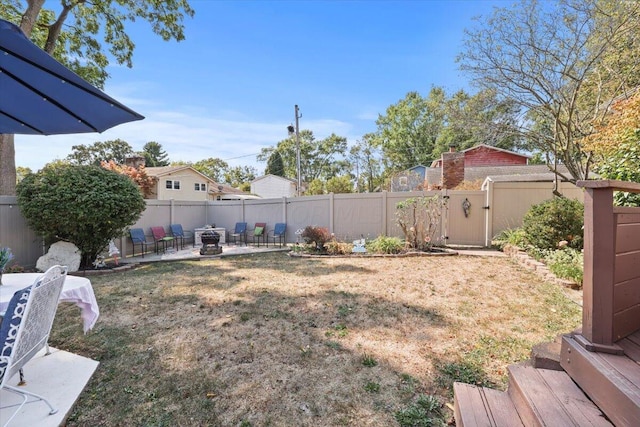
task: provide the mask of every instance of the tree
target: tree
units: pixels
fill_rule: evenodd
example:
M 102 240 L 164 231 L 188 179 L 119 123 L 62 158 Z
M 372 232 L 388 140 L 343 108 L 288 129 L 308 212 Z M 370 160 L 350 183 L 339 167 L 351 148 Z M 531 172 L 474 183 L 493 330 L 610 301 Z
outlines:
M 236 166 L 228 169 L 224 174 L 225 182 L 234 187 L 238 188 L 245 183 L 245 189 L 248 183 L 250 189 L 250 182 L 256 179 L 257 171 L 254 167 L 250 166 Z
M 325 186 L 328 193 L 340 194 L 343 193 L 353 193 L 353 186 L 351 178 L 349 175 L 343 175 L 339 176 L 332 177 L 328 179 Z
M 465 31 L 464 50 L 458 59 L 462 69 L 470 74 L 479 87 L 494 90 L 500 99 L 511 100 L 526 114 L 513 128 L 527 137 L 536 148 L 548 153 L 556 173 L 571 181 L 588 178 L 592 159 L 581 145 L 582 138 L 590 133 L 595 122 L 603 117 L 605 109 L 600 108 L 603 100 L 623 93 L 625 86 L 623 79 L 636 73 L 640 64 L 637 54 L 629 55 L 624 73 L 605 73 L 607 59 L 614 55 L 639 49 L 637 35 L 640 31 L 640 3 L 609 0 L 563 0 L 556 2 L 523 1 L 514 7 L 494 9 L 493 15 L 480 21 L 479 27 Z M 559 174 L 556 165 L 561 162 L 568 169 L 570 176 Z
M 382 170 L 382 164 L 379 150 L 374 144 L 375 135 L 371 134 L 365 134 L 360 141 L 350 148 L 349 153 L 349 158 L 354 169 L 355 167 L 356 187 L 356 192 L 374 192 L 377 187 L 381 186 L 383 181 Z
M 97 87 L 102 88 L 108 76 L 109 57 L 104 53 L 107 49 L 117 62 L 132 67 L 132 58 L 135 45 L 125 31 L 125 23 L 140 20 L 148 21 L 151 25 L 152 31 L 160 36 L 166 41 L 173 39 L 179 41 L 184 39 L 183 19 L 185 15 L 191 17 L 194 13 L 187 0 L 168 0 L 160 2 L 150 0 L 128 1 L 96 0 L 89 2 L 82 0 L 60 1 L 62 8 L 57 16 L 53 11 L 44 8 L 45 0 L 28 0 L 26 9 L 22 9 L 24 3 L 13 0 L 0 0 L 0 16 L 19 24 L 23 32 L 52 56 Z M 13 135 L 0 134 L 0 195 L 15 195 L 16 187 L 15 147 Z M 98 39 L 98 35 L 102 36 L 106 49 Z
M 95 260 L 97 255 L 105 248 L 110 240 L 123 235 L 127 227 L 135 223 L 145 208 L 145 203 L 139 190 L 132 180 L 125 176 L 96 166 L 81 166 L 59 163 L 46 166 L 35 174 L 28 175 L 16 186 L 19 206 L 31 228 L 43 236 L 50 244 L 61 239 L 74 243 L 81 251 L 81 267 L 86 268 Z
M 426 99 L 416 92 L 410 92 L 396 104 L 388 107 L 385 115 L 380 115 L 376 122 L 378 128 L 374 142 L 382 149 L 386 168 L 395 171 L 403 170 L 421 164 L 430 164 L 434 157 L 434 151 L 437 139 L 444 127 L 444 107 L 446 95 L 443 89 L 438 87 L 433 87 Z
M 201 160 L 192 165 L 191 166 L 198 171 L 203 174 L 215 181 L 219 183 L 224 182 L 225 173 L 227 173 L 229 169 L 229 165 L 224 161 L 218 158 L 209 158 L 204 160 Z
M 325 180 L 331 177 L 345 173 L 349 171 L 349 164 L 342 156 L 347 150 L 347 139 L 333 134 L 323 140 L 316 140 L 311 130 L 303 130 L 299 132 L 301 160 L 300 169 L 302 182 L 310 182 L 317 178 Z M 274 147 L 263 148 L 257 157 L 258 161 L 265 162 L 277 150 L 280 154 L 284 163 L 285 177 L 297 179 L 296 144 L 295 135 L 281 141 Z
M 16 167 L 16 171 L 17 175 L 16 182 L 19 183 L 26 176 L 31 173 L 33 173 L 31 169 L 27 167 Z
M 145 165 L 148 167 L 153 167 L 168 166 L 169 162 L 167 153 L 162 149 L 162 145 L 156 142 L 151 141 L 144 145 L 142 154 L 145 159 Z
M 446 99 L 445 106 L 445 126 L 437 137 L 436 146 L 432 154 L 432 158 L 437 158 L 444 152 L 448 151 L 451 145 L 455 145 L 458 150 L 463 150 L 480 144 L 484 144 L 512 151 L 522 144 L 520 136 L 512 131 L 519 119 L 519 108 L 509 99 L 498 99 L 496 91 L 486 89 L 480 91 L 474 95 L 470 95 L 463 90 L 458 91 L 450 98 Z
M 305 192 L 305 195 L 320 195 L 325 194 L 325 183 L 321 180 L 322 179 L 316 178 L 309 183 L 307 188 Z
M 265 175 L 270 174 L 283 177 L 285 176 L 284 162 L 280 153 L 278 150 L 274 150 L 269 157 L 267 162 L 267 166 L 265 170 Z
M 102 168 L 113 171 L 128 177 L 137 185 L 145 199 L 150 197 L 154 191 L 157 178 L 148 175 L 144 166 L 137 168 L 130 166 L 117 164 L 113 160 L 100 163 Z
M 629 99 L 618 100 L 613 106 L 612 111 L 606 118 L 606 122 L 597 127 L 594 133 L 584 140 L 585 147 L 594 153 L 595 170 L 602 178 L 636 182 L 640 182 L 640 89 Z M 616 192 L 614 196 L 615 204 L 623 206 L 640 206 L 640 195 L 626 192 Z
M 119 139 L 108 141 L 96 142 L 91 145 L 76 145 L 72 146 L 73 152 L 66 158 L 72 163 L 78 165 L 94 165 L 98 166 L 103 162 L 113 161 L 118 164 L 125 164 L 127 158 L 135 154 L 132 147 L 126 142 Z

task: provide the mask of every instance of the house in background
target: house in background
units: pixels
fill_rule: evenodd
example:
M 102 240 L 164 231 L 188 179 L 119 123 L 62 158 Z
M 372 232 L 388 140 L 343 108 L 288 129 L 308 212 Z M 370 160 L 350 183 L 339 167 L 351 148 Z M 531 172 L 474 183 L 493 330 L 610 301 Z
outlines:
M 199 172 L 190 166 L 165 166 L 163 167 L 149 167 L 145 169 L 147 174 L 156 180 L 155 187 L 148 199 L 168 200 L 172 199 L 177 200 L 188 200 L 192 201 L 205 200 L 211 200 L 210 190 L 218 191 L 218 183 Z
M 463 155 L 464 163 L 465 168 L 470 167 L 499 166 L 506 166 L 527 165 L 531 156 L 491 146 L 485 144 L 481 144 L 470 148 L 460 151 Z M 443 157 L 431 163 L 431 168 L 438 168 L 442 167 L 443 161 Z M 456 152 L 454 148 L 450 147 L 449 153 Z
M 270 198 L 293 197 L 296 195 L 296 181 L 276 175 L 268 174 L 254 179 L 251 183 L 251 193 L 259 196 L 262 198 Z

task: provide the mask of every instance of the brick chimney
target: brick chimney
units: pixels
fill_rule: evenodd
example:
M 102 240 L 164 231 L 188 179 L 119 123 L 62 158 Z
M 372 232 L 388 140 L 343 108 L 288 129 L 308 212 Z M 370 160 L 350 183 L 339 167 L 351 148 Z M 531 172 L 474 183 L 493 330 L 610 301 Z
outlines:
M 442 157 L 441 161 L 442 165 L 442 178 L 441 180 L 443 189 L 452 189 L 464 181 L 464 174 L 465 170 L 464 159 L 464 152 L 455 152 L 455 147 L 450 146 L 450 152 L 442 153 Z

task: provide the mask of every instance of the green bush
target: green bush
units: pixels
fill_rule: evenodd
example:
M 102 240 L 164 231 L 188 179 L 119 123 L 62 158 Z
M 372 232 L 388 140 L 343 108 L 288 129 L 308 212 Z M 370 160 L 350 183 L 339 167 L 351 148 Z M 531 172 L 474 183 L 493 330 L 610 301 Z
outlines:
M 126 176 L 95 166 L 80 166 L 65 164 L 51 164 L 34 174 L 27 175 L 17 186 L 18 203 L 24 216 L 33 230 L 44 236 L 48 243 L 62 240 L 74 243 L 81 251 L 81 268 L 89 267 L 101 251 L 107 246 L 109 241 L 124 234 L 126 228 L 136 222 L 145 208 L 145 203 L 140 191 L 134 182 Z
M 378 236 L 376 239 L 366 242 L 366 250 L 371 253 L 386 254 L 398 254 L 404 249 L 405 243 L 402 239 L 396 237 Z
M 526 246 L 526 238 L 524 230 L 521 228 L 511 228 L 502 231 L 492 239 L 492 245 L 497 247 L 502 250 L 507 244 L 523 248 Z
M 545 258 L 545 262 L 551 272 L 555 274 L 557 277 L 571 280 L 578 284 L 582 284 L 583 278 L 583 272 L 584 256 L 581 251 L 569 248 L 565 248 L 563 249 L 549 252 Z
M 580 201 L 562 197 L 556 197 L 531 207 L 523 219 L 523 229 L 527 243 L 539 249 L 556 249 L 560 241 L 566 241 L 571 248 L 582 249 L 583 243 L 583 228 L 584 206 Z

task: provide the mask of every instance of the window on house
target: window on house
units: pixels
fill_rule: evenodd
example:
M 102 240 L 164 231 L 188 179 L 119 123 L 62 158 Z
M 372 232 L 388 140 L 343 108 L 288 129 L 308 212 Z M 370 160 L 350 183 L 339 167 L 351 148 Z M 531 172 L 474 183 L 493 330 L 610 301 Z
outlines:
M 194 190 L 196 191 L 200 191 L 200 183 L 195 183 L 194 186 Z
M 195 183 L 194 187 L 195 191 L 206 191 L 206 184 L 204 183 Z
M 179 190 L 180 188 L 180 181 L 168 180 L 166 180 L 166 189 L 172 189 Z

